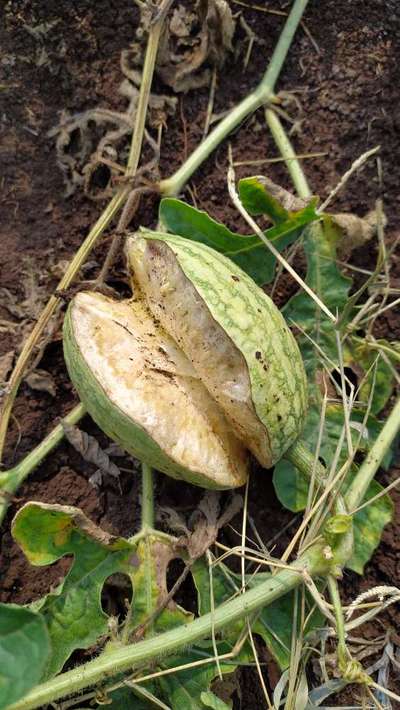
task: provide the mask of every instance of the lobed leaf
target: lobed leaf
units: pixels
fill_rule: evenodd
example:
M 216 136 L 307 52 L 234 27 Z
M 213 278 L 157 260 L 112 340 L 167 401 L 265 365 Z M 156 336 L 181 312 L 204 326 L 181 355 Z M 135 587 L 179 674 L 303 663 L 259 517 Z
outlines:
M 47 565 L 67 554 L 75 555 L 72 567 L 64 580 L 57 590 L 34 604 L 46 621 L 52 644 L 52 656 L 48 663 L 46 675 L 50 676 L 59 671 L 72 652 L 78 648 L 88 648 L 108 632 L 108 617 L 103 611 L 101 605 L 101 594 L 104 583 L 109 576 L 116 573 L 126 574 L 131 580 L 134 591 L 130 619 L 131 631 L 138 628 L 161 604 L 163 597 L 167 597 L 166 575 L 168 564 L 176 554 L 165 539 L 150 535 L 133 544 L 122 538 L 113 537 L 96 526 L 78 509 L 65 506 L 29 503 L 18 512 L 13 523 L 13 535 L 30 561 L 36 565 Z M 154 631 L 163 631 L 191 620 L 192 615 L 171 602 L 158 616 L 150 628 Z
M 74 559 L 70 570 L 58 588 L 34 604 L 34 608 L 40 611 L 48 630 L 52 646 L 52 653 L 46 665 L 45 677 L 50 677 L 59 671 L 74 650 L 89 648 L 108 630 L 108 617 L 103 611 L 101 605 L 101 593 L 105 580 L 117 571 L 130 575 L 138 564 L 135 548 L 124 539 L 113 537 L 94 525 L 79 509 L 65 506 L 36 503 L 27 503 L 15 516 L 12 528 L 13 535 L 28 559 L 32 564 L 41 566 L 51 564 L 64 555 L 73 555 Z
M 133 585 L 132 606 L 124 633 L 125 639 L 138 639 L 188 623 L 194 616 L 170 600 L 164 608 L 163 603 L 167 596 L 167 570 L 172 559 L 180 556 L 166 535 L 153 533 L 142 537 L 135 543 L 112 536 L 97 527 L 77 508 L 28 502 L 17 514 L 13 522 L 13 535 L 32 564 L 45 566 L 68 554 L 74 557 L 70 571 L 57 589 L 32 605 L 41 612 L 39 618 L 51 641 L 52 653 L 50 657 L 45 656 L 41 672 L 46 678 L 58 672 L 75 649 L 88 647 L 107 641 L 109 617 L 101 609 L 101 594 L 104 583 L 111 574 L 120 573 L 128 575 Z M 209 691 L 211 683 L 218 674 L 211 640 L 193 647 L 188 651 L 158 662 L 159 670 L 175 667 L 210 656 L 210 664 L 170 674 L 145 687 L 158 698 L 163 698 L 174 710 L 204 708 L 200 694 Z M 137 697 L 136 689 L 112 694 L 112 706 L 151 707 L 150 701 L 143 697 Z M 124 642 L 119 637 L 105 643 L 105 653 Z M 223 673 L 231 673 L 236 669 L 236 662 L 222 665 Z M 228 653 L 233 646 L 224 640 L 220 644 L 220 653 Z M 252 654 L 242 654 L 242 660 L 250 660 Z

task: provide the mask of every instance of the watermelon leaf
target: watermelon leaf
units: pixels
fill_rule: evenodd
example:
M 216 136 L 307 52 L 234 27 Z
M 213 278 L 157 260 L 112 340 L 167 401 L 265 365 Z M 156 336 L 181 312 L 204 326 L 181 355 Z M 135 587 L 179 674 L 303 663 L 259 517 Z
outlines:
M 46 664 L 45 676 L 49 677 L 59 672 L 73 651 L 90 647 L 108 635 L 109 618 L 101 607 L 101 594 L 106 578 L 115 573 L 125 574 L 131 579 L 134 592 L 131 622 L 134 627 L 138 627 L 158 604 L 160 596 L 166 587 L 166 581 L 162 578 L 163 562 L 165 570 L 172 553 L 171 545 L 150 536 L 135 545 L 124 539 L 113 537 L 93 524 L 78 508 L 32 502 L 25 505 L 14 518 L 12 529 L 14 537 L 31 563 L 40 566 L 48 565 L 65 555 L 73 555 L 74 559 L 70 570 L 58 588 L 32 605 L 45 621 L 52 646 L 52 652 Z M 172 603 L 158 616 L 154 627 L 154 631 L 162 631 L 188 621 L 193 617 Z
M 207 214 L 175 198 L 165 198 L 160 202 L 159 217 L 162 228 L 174 234 L 205 244 L 230 258 L 247 273 L 260 285 L 268 283 L 274 278 L 276 262 L 275 258 L 259 238 L 254 235 L 243 235 L 233 232 Z M 284 221 L 277 221 L 273 227 L 265 231 L 265 235 L 277 249 L 281 251 L 295 241 L 302 233 L 305 226 L 318 218 L 314 206 L 310 205 L 299 212 L 288 215 Z
M 0 708 L 5 708 L 17 701 L 40 681 L 51 652 L 50 641 L 45 622 L 42 616 L 21 606 L 10 604 L 0 604 Z

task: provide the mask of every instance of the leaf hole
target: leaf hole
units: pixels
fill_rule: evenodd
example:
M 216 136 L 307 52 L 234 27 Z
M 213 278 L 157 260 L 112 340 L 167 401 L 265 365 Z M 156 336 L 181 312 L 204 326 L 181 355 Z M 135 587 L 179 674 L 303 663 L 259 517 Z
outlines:
M 174 601 L 189 611 L 196 615 L 198 615 L 197 591 L 191 573 L 188 572 L 174 595 Z M 170 592 L 177 581 L 184 573 L 186 566 L 185 562 L 181 558 L 177 558 L 170 561 L 167 570 L 166 579 L 168 592 Z
M 356 389 L 358 384 L 358 377 L 354 370 L 350 367 L 344 367 L 345 383 L 345 394 L 350 397 L 351 393 L 351 383 Z M 337 370 L 332 370 L 331 375 L 334 381 L 341 387 L 341 373 Z
M 131 581 L 128 575 L 121 573 L 115 573 L 107 578 L 104 583 L 101 596 L 101 605 L 103 610 L 108 616 L 112 616 L 118 618 L 119 623 L 123 622 L 126 616 L 133 594 L 133 590 Z

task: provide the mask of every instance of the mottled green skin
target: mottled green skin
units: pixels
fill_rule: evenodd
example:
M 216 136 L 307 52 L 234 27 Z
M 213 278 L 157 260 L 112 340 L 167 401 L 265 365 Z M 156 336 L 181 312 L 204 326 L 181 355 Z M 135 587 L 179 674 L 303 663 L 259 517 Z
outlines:
M 178 480 L 184 480 L 195 485 L 210 489 L 224 489 L 224 486 L 219 486 L 210 478 L 197 471 L 193 471 L 181 466 L 165 454 L 153 439 L 110 400 L 88 366 L 77 345 L 73 330 L 71 313 L 74 305 L 73 300 L 69 307 L 64 321 L 63 338 L 64 356 L 70 378 L 76 389 L 82 402 L 92 418 L 96 423 L 111 439 L 119 444 L 126 451 L 152 467 Z
M 285 452 L 298 437 L 302 430 L 307 408 L 307 380 L 301 355 L 296 342 L 282 315 L 272 301 L 252 279 L 230 260 L 207 246 L 178 236 L 144 231 L 139 235 L 146 239 L 163 241 L 172 249 L 185 275 L 191 282 L 206 304 L 211 314 L 245 358 L 248 368 L 255 411 L 267 430 L 270 442 L 271 466 L 280 459 Z

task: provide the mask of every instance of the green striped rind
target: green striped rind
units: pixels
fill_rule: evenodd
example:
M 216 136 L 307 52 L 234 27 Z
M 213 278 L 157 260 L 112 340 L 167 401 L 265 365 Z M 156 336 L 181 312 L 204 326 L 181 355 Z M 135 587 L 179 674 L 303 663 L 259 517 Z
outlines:
M 181 466 L 166 455 L 145 430 L 136 424 L 117 406 L 109 399 L 104 390 L 89 368 L 76 342 L 73 329 L 72 318 L 73 300 L 66 314 L 63 333 L 64 356 L 70 378 L 76 389 L 82 402 L 92 418 L 96 423 L 111 439 L 119 444 L 125 450 L 140 460 L 145 462 L 152 467 L 174 478 L 181 480 L 209 489 L 224 489 L 225 487 L 216 485 L 214 481 L 199 472 L 190 470 Z
M 257 415 L 267 429 L 271 447 L 271 465 L 280 459 L 284 453 L 298 437 L 302 429 L 307 407 L 307 381 L 299 348 L 281 313 L 268 296 L 256 285 L 254 281 L 233 262 L 205 245 L 173 235 L 142 230 L 139 235 L 146 239 L 163 241 L 172 249 L 183 272 L 203 299 L 212 315 L 243 355 L 248 366 L 253 402 Z

